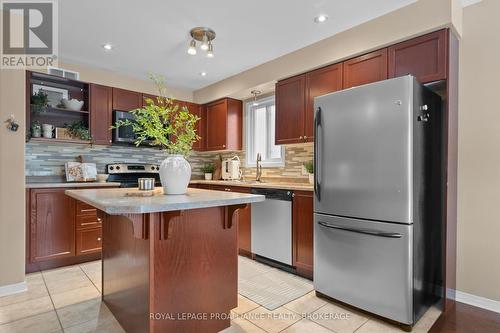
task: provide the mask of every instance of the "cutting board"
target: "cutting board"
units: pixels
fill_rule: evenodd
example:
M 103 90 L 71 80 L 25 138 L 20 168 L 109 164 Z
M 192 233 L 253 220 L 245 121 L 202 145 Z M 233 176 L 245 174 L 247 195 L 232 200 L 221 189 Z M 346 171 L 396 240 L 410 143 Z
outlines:
M 163 193 L 163 190 L 160 188 L 152 190 L 140 190 L 136 189 L 127 191 L 125 194 L 125 196 L 134 197 L 149 197 Z

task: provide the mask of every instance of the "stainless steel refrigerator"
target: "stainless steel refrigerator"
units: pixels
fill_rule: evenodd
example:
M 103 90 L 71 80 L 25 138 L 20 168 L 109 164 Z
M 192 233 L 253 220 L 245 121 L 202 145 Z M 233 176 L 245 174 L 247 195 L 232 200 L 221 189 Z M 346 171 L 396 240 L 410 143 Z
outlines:
M 443 271 L 442 267 L 443 245 L 443 166 L 444 144 L 443 110 L 441 98 L 420 84 L 410 75 L 336 92 L 315 98 L 315 190 L 314 213 L 314 288 L 321 294 L 406 325 L 413 325 L 429 306 L 442 298 Z

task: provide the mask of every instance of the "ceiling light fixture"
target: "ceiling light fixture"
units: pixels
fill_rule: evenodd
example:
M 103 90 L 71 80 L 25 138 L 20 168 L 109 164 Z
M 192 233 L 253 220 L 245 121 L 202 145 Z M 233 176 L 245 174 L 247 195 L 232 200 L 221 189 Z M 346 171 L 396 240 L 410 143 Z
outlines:
M 205 76 L 208 74 L 205 72 L 201 72 L 200 74 L 201 76 Z
M 187 51 L 188 53 L 188 54 L 192 55 L 196 55 L 197 52 L 196 47 L 196 42 L 193 38 L 190 42 L 190 45 Z
M 254 100 L 252 104 L 254 106 L 258 106 L 259 104 L 257 100 L 257 96 L 262 93 L 261 91 L 257 90 L 252 90 L 251 93 L 252 94 L 254 95 Z
M 216 36 L 216 32 L 211 29 L 206 27 L 196 27 L 190 30 L 190 35 L 192 38 L 190 42 L 188 50 L 188 54 L 192 55 L 196 55 L 196 41 L 201 42 L 200 49 L 206 51 L 206 55 L 210 58 L 214 56 L 212 43 Z
M 314 22 L 317 23 L 324 23 L 328 18 L 328 16 L 323 14 L 321 14 L 319 15 L 314 18 Z
M 113 45 L 109 43 L 106 43 L 101 46 L 107 51 L 109 51 L 113 49 Z
M 211 42 L 208 44 L 207 57 L 212 58 L 214 57 L 213 49 L 213 45 Z

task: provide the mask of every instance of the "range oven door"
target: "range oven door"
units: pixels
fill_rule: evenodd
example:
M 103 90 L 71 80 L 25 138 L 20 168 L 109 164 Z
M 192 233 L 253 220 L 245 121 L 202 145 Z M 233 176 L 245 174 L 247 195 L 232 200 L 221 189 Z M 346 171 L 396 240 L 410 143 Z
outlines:
M 413 225 L 379 222 L 315 214 L 314 219 L 314 286 L 317 291 L 338 300 L 359 308 L 396 321 L 405 324 L 413 324 L 413 292 L 412 247 Z

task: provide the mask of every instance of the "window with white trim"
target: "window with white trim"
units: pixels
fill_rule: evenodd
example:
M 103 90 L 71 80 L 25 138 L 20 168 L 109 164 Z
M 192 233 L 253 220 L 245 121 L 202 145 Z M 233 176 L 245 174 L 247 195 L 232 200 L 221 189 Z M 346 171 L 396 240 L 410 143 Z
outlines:
M 266 98 L 258 100 L 256 104 L 253 100 L 246 103 L 245 114 L 246 153 L 245 164 L 246 167 L 255 167 L 257 154 L 260 153 L 262 160 L 262 166 L 267 167 L 283 167 L 285 163 L 284 149 L 280 146 L 275 145 L 275 100 L 274 95 Z

